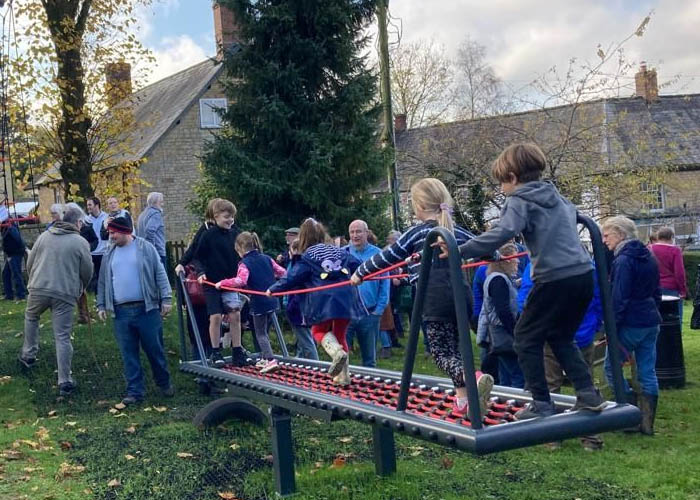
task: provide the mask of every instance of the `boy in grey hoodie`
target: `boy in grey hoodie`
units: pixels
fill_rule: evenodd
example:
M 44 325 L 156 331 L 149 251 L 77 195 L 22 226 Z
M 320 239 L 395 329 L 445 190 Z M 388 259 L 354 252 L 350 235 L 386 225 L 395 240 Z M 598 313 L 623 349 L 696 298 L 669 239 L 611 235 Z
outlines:
M 546 166 L 546 158 L 540 148 L 533 144 L 514 144 L 505 149 L 492 165 L 492 174 L 500 183 L 506 198 L 498 223 L 490 230 L 460 246 L 461 256 L 466 259 L 490 254 L 518 234 L 522 234 L 531 257 L 533 286 L 521 316 L 515 327 L 515 349 L 526 380 L 526 386 L 532 393 L 533 401 L 515 415 L 519 420 L 552 415 L 554 411 L 545 376 L 543 350 L 546 341 L 574 385 L 578 397 L 574 410 L 585 409 L 600 412 L 604 407 L 604 401 L 594 386 L 586 364 L 574 343 L 574 336 L 593 295 L 593 271 L 590 259 L 580 243 L 577 231 L 576 208 L 558 192 L 554 184 L 539 180 Z

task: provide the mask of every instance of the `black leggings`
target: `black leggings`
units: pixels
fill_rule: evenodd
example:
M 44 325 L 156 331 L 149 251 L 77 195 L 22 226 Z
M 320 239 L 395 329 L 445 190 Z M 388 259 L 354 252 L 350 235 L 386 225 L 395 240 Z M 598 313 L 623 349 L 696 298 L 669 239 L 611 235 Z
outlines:
M 445 372 L 451 379 L 455 387 L 465 387 L 462 359 L 459 350 L 457 324 L 449 322 L 443 322 L 425 321 L 425 332 L 429 342 L 430 348 L 430 352 L 439 368 Z

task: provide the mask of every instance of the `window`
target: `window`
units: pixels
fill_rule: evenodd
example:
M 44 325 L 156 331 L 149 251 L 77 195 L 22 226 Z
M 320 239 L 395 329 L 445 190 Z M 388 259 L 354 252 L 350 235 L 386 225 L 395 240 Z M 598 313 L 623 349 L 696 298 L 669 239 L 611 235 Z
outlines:
M 199 100 L 200 108 L 200 128 L 221 128 L 221 118 L 219 110 L 225 110 L 227 107 L 227 102 L 226 98 L 204 98 Z
M 643 210 L 651 212 L 660 212 L 664 210 L 664 199 L 663 186 L 659 184 L 642 182 L 640 186 L 640 193 L 642 196 L 642 206 Z

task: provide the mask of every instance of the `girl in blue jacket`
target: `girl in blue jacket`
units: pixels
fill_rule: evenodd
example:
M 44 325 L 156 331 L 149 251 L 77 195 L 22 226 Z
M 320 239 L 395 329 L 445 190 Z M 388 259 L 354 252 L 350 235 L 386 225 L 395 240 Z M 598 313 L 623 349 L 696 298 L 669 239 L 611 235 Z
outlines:
M 346 340 L 347 327 L 352 319 L 359 319 L 368 314 L 355 287 L 346 286 L 317 291 L 303 294 L 301 307 L 305 320 L 312 325 L 311 332 L 315 341 L 321 345 L 331 358 L 332 362 L 328 371 L 337 385 L 346 385 L 350 383 L 348 347 Z M 310 217 L 300 226 L 299 241 L 299 250 L 302 254 L 300 261 L 291 269 L 286 277 L 269 287 L 268 293 L 318 287 L 348 280 L 349 276 L 356 270 L 360 263 L 357 259 L 344 250 L 326 243 L 329 238 L 323 225 Z

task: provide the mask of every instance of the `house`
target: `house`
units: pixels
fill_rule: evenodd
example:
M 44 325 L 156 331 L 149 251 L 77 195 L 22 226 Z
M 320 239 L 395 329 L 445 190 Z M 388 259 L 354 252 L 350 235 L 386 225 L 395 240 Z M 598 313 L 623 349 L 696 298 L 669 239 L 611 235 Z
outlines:
M 139 215 L 149 191 L 158 191 L 164 193 L 164 215 L 167 241 L 177 241 L 185 239 L 191 234 L 193 226 L 202 220 L 188 208 L 189 201 L 195 198 L 194 187 L 200 176 L 199 165 L 204 145 L 221 126 L 220 117 L 216 110 L 228 106 L 221 80 L 223 51 L 235 50 L 238 42 L 238 31 L 231 11 L 214 4 L 214 16 L 218 55 L 216 59 L 208 59 L 145 87 L 131 94 L 131 72 L 128 63 L 116 63 L 107 69 L 107 89 L 117 89 L 125 99 L 114 99 L 114 109 L 128 108 L 133 125 L 119 138 L 119 142 L 129 145 L 109 159 L 114 166 L 135 162 L 139 165 L 139 179 L 144 184 L 135 186 L 138 191 L 128 207 L 134 215 Z M 58 167 L 54 166 L 36 183 L 39 187 L 40 215 L 44 221 L 48 219 L 48 210 L 52 203 L 64 203 L 65 197 Z M 98 186 L 95 195 L 102 196 Z
M 641 239 L 647 239 L 650 231 L 663 225 L 673 225 L 679 242 L 698 242 L 700 235 L 700 94 L 680 95 L 658 95 L 656 72 L 643 65 L 635 76 L 636 92 L 634 96 L 601 99 L 582 103 L 411 129 L 406 129 L 405 117 L 397 116 L 395 121 L 397 166 L 402 205 L 407 206 L 409 188 L 413 180 L 428 175 L 439 176 L 454 188 L 466 188 L 474 182 L 482 183 L 488 194 L 497 188 L 489 176 L 490 163 L 505 146 L 518 141 L 536 142 L 547 154 L 553 171 L 544 175 L 557 179 L 583 212 L 598 218 L 614 214 L 625 214 L 637 222 Z M 499 197 L 491 197 L 491 205 L 499 205 Z

